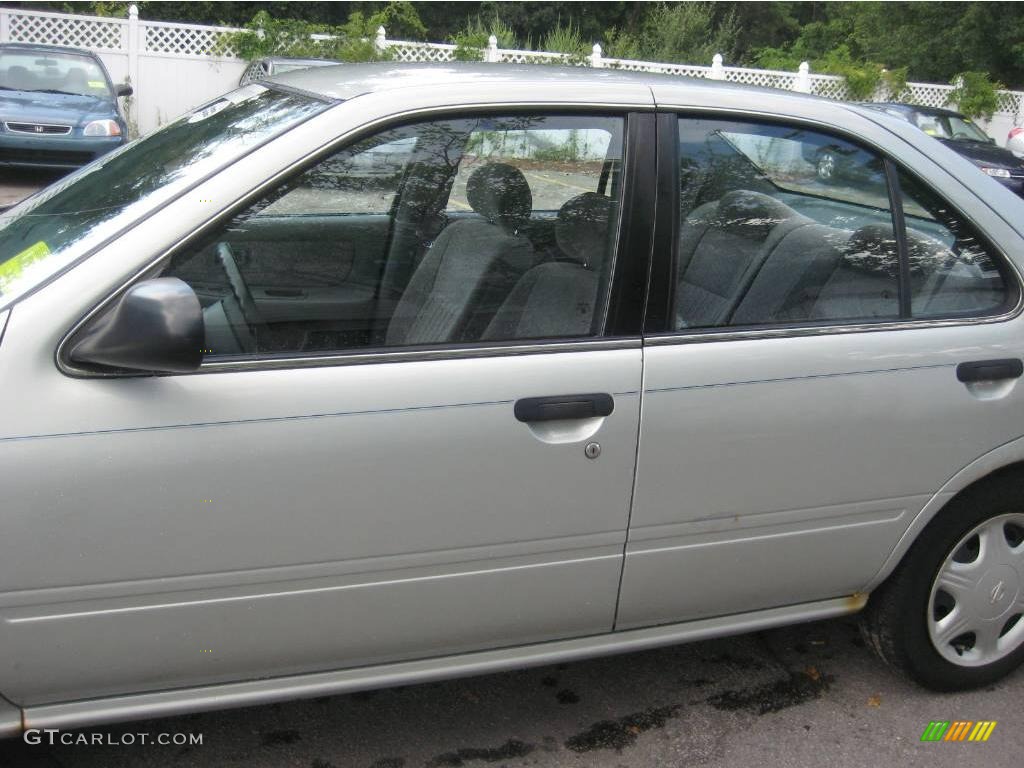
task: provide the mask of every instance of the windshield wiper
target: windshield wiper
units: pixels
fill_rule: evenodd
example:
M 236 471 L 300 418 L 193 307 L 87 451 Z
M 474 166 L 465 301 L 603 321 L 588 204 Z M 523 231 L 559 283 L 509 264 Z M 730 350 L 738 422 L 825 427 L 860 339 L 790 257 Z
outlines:
M 28 92 L 45 93 L 67 95 L 90 97 L 91 98 L 98 99 L 99 97 L 92 94 L 86 94 L 55 89 L 34 89 Z

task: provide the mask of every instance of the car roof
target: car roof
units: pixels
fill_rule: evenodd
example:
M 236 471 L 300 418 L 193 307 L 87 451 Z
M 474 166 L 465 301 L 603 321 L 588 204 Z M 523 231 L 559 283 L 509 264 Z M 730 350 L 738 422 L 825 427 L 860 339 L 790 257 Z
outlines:
M 878 102 L 876 103 L 863 103 L 862 106 L 875 109 L 893 109 L 908 113 L 918 113 L 937 116 L 962 117 L 964 116 L 957 111 L 938 107 L 933 107 L 914 105 L 896 102 Z
M 36 51 L 51 53 L 68 53 L 86 56 L 98 60 L 98 56 L 94 52 L 83 49 L 73 47 L 30 43 L 4 43 L 0 45 L 0 51 L 7 50 Z
M 279 56 L 267 56 L 259 60 L 263 62 L 280 63 L 307 64 L 311 66 L 332 65 L 342 63 L 337 60 L 314 58 L 291 57 Z
M 422 63 L 378 62 L 374 63 L 346 64 L 287 72 L 274 77 L 274 81 L 334 99 L 345 100 L 369 93 L 430 86 L 449 86 L 460 89 L 476 86 L 493 92 L 503 84 L 561 83 L 570 92 L 574 84 L 594 86 L 602 83 L 625 85 L 672 87 L 682 92 L 733 92 L 746 98 L 758 93 L 768 98 L 799 98 L 821 103 L 837 103 L 820 97 L 735 83 L 665 74 L 630 72 L 606 68 L 574 67 L 543 65 L 494 64 L 470 62 Z

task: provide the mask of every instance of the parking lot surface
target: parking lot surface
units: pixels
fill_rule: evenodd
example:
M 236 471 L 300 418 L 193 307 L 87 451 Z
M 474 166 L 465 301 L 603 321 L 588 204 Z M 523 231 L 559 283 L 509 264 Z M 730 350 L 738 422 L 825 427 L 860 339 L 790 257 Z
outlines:
M 37 171 L 25 171 L 9 169 L 0 169 L 0 209 L 13 205 L 42 187 L 48 185 L 58 178 L 60 174 Z
M 0 747 L 0 765 L 58 768 L 113 768 L 120 766 L 222 768 L 443 768 L 505 766 L 627 768 L 657 766 L 783 766 L 787 768 L 833 766 L 1020 767 L 1024 750 L 1024 671 L 988 689 L 962 694 L 933 694 L 899 678 L 864 648 L 852 620 L 841 619 L 644 652 L 481 677 L 85 730 L 120 742 L 126 734 L 201 733 L 202 746 L 30 746 L 14 741 Z M 920 742 L 930 720 L 996 720 L 997 724 L 987 743 Z

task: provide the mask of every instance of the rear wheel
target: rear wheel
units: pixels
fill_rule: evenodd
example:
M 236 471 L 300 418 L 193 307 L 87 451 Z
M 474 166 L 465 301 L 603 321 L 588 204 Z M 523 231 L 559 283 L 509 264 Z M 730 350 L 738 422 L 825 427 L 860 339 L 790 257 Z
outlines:
M 1008 474 L 969 491 L 954 499 L 924 531 L 892 576 L 872 595 L 860 625 L 867 641 L 884 659 L 926 687 L 938 690 L 960 690 L 986 685 L 1004 676 L 1024 661 L 1024 481 Z

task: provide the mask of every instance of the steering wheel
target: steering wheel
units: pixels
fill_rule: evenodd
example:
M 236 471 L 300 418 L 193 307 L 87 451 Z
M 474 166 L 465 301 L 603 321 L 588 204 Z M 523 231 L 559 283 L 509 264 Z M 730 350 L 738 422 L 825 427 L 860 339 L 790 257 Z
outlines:
M 241 273 L 230 247 L 226 242 L 220 242 L 217 247 L 217 253 L 218 259 L 226 275 L 232 291 L 241 309 L 245 322 L 251 327 L 261 326 L 265 324 L 261 316 L 253 296 Z

